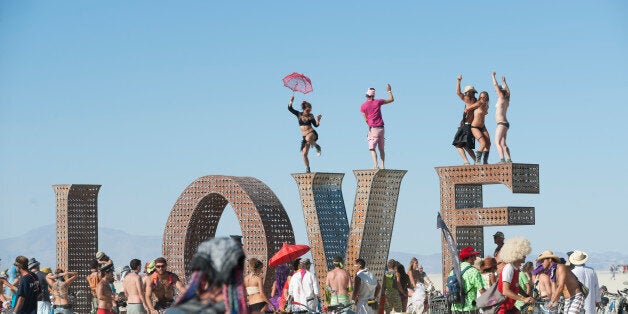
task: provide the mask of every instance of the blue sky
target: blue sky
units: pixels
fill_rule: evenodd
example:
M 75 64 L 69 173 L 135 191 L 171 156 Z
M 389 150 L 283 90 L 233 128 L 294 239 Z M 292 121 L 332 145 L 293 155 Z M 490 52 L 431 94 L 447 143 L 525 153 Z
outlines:
M 295 71 L 308 74 L 314 84 L 314 93 L 295 96 L 313 103 L 313 113 L 324 115 L 319 131 L 323 157 L 310 156 L 313 171 L 346 173 L 342 188 L 350 219 L 356 182 L 351 170 L 372 167 L 365 139 L 367 130 L 359 110 L 367 87 L 377 87 L 382 98 L 385 84 L 391 83 L 397 101 L 384 108 L 388 168 L 408 170 L 401 187 L 391 250 L 423 254 L 440 252 L 440 238 L 434 222 L 439 206 L 439 182 L 433 167 L 460 164 L 459 156 L 450 144 L 463 106 L 455 94 L 456 75 L 463 74 L 463 84 L 489 91 L 491 108 L 486 124 L 493 137 L 495 94 L 490 81 L 491 70 L 507 77 L 512 93 L 508 142 L 515 162 L 540 164 L 541 195 L 512 195 L 503 185 L 484 188 L 484 206 L 536 206 L 536 226 L 485 228 L 488 235 L 500 228 L 507 236 L 522 235 L 531 239 L 534 251 L 551 250 L 627 251 L 628 245 L 625 236 L 628 150 L 621 140 L 628 115 L 625 98 L 628 82 L 628 4 L 624 1 L 429 2 L 315 1 L 300 3 L 289 1 L 212 2 L 208 1 L 1 1 L 0 6 L 0 211 L 3 217 L 0 238 L 17 236 L 33 227 L 54 223 L 56 206 L 52 184 L 102 184 L 99 200 L 100 225 L 143 235 L 161 235 L 170 210 L 185 187 L 198 177 L 214 174 L 256 177 L 266 183 L 278 196 L 290 216 L 298 242 L 307 242 L 297 189 L 290 173 L 304 171 L 298 150 L 300 135 L 295 119 L 285 108 L 292 92 L 282 86 L 281 77 Z M 234 213 L 227 210 L 218 233 L 239 233 Z M 490 162 L 499 160 L 493 148 Z

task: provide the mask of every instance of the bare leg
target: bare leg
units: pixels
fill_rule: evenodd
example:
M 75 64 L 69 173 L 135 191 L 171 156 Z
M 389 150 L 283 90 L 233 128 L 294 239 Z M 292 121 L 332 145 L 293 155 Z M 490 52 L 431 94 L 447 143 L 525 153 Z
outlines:
M 505 128 L 505 129 L 502 140 L 501 145 L 504 151 L 504 153 L 506 161 L 510 162 L 511 161 L 511 157 L 509 148 L 506 143 L 507 138 L 508 128 L 503 127 Z
M 372 149 L 370 150 L 374 165 L 374 169 L 378 169 L 378 165 L 377 154 L 374 149 Z
M 505 136 L 506 127 L 502 125 L 497 125 L 495 133 L 495 141 L 497 148 L 498 154 L 500 158 L 500 162 L 502 162 L 505 160 L 504 157 L 504 147 L 502 146 L 503 140 Z
M 378 145 L 378 148 L 380 153 L 381 165 L 381 169 L 385 169 L 385 153 L 384 149 L 382 145 Z
M 464 148 L 472 159 L 475 160 L 476 158 L 476 156 L 473 150 L 465 146 L 465 148 Z
M 304 148 L 302 150 L 302 155 L 304 163 L 306 167 L 306 172 L 310 172 L 309 160 L 308 158 L 309 146 L 310 148 L 309 144 L 306 144 Z
M 465 165 L 468 165 L 469 163 L 469 162 L 464 149 L 461 147 L 456 147 L 459 154 L 462 158 Z
M 488 162 L 489 152 L 491 144 L 490 137 L 490 136 L 487 130 L 485 129 L 482 133 L 485 140 L 484 156 L 483 164 L 487 164 Z

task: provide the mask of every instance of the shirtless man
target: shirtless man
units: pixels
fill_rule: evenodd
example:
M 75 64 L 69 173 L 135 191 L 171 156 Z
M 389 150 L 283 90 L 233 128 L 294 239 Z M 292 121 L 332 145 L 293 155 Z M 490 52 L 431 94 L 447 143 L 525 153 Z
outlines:
M 98 300 L 96 294 L 96 290 L 99 280 L 100 282 L 99 273 L 99 264 L 97 259 L 91 259 L 88 264 L 91 272 L 86 278 L 92 296 L 91 303 L 91 309 L 90 313 L 92 314 L 96 313 L 98 306 Z
M 57 269 L 54 274 L 47 275 L 46 279 L 50 288 L 52 294 L 54 298 L 54 302 L 53 307 L 55 313 L 72 314 L 73 312 L 69 303 L 68 296 L 68 286 L 74 282 L 77 277 L 77 273 L 69 271 L 65 272 L 61 269 Z
M 488 112 L 488 105 L 489 97 L 487 91 L 482 91 L 479 96 L 479 100 L 474 104 L 464 109 L 466 113 L 473 111 L 473 119 L 471 123 L 471 131 L 476 140 L 480 143 L 480 145 L 476 153 L 475 164 L 481 164 L 479 163 L 487 164 L 490 146 L 490 137 L 485 125 L 485 117 Z M 483 161 L 481 160 L 483 155 Z
M 507 111 L 509 106 L 510 96 L 510 91 L 506 82 L 505 76 L 502 76 L 502 80 L 503 84 L 501 86 L 498 84 L 495 76 L 497 72 L 493 71 L 492 74 L 492 79 L 498 98 L 496 105 L 495 120 L 496 118 L 497 125 L 495 133 L 495 141 L 500 159 L 500 163 L 511 163 L 510 151 L 506 143 L 506 139 L 509 128 L 509 123 L 507 119 Z
M 475 147 L 475 142 L 471 132 L 470 127 L 474 117 L 473 110 L 469 110 L 467 109 L 477 102 L 475 95 L 477 92 L 473 86 L 465 86 L 464 91 L 461 91 L 461 86 L 462 74 L 457 77 L 456 93 L 465 104 L 465 109 L 460 127 L 455 135 L 453 144 L 457 149 L 464 162 L 464 165 L 469 165 L 469 161 L 465 153 L 465 150 L 473 160 L 477 159 L 473 150 Z
M 145 300 L 145 296 L 141 277 L 139 275 L 141 268 L 141 261 L 137 259 L 132 259 L 129 265 L 131 270 L 124 278 L 122 283 L 125 296 L 127 300 L 127 305 L 126 309 L 128 314 L 145 314 L 147 308 Z
M 97 314 L 114 314 L 113 309 L 112 311 L 114 300 L 114 294 L 111 289 L 110 285 L 114 280 L 114 271 L 113 264 L 107 264 L 100 268 L 100 280 L 96 288 L 96 294 L 98 301 L 98 305 Z
M 555 308 L 559 299 L 560 294 L 562 293 L 564 297 L 564 314 L 578 314 L 583 307 L 585 299 L 578 280 L 568 267 L 563 264 L 555 263 L 560 259 L 550 251 L 544 251 L 537 259 L 537 261 L 542 261 L 543 269 L 549 269 L 553 264 L 557 264 L 556 271 L 556 289 L 552 294 L 550 301 L 550 303 L 546 305 L 551 308 Z
M 148 278 L 148 282 L 146 284 L 146 291 L 145 300 L 146 300 L 149 313 L 157 313 L 161 310 L 164 310 L 170 307 L 174 301 L 175 293 L 175 287 L 179 293 L 183 293 L 185 289 L 182 283 L 179 279 L 177 275 L 166 270 L 167 266 L 165 258 L 160 257 L 155 260 L 155 272 Z M 156 301 L 154 306 L 151 301 L 154 295 Z
M 331 297 L 329 305 L 332 306 L 341 304 L 344 305 L 349 304 L 349 297 L 348 292 L 350 284 L 350 278 L 348 272 L 344 269 L 343 260 L 340 256 L 335 256 L 333 263 L 335 268 L 327 273 L 326 282 L 326 289 L 331 289 Z

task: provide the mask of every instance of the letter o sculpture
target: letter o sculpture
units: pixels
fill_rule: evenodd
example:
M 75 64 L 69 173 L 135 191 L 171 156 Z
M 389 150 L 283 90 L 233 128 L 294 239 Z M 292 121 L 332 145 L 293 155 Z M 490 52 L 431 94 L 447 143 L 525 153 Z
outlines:
M 186 276 L 190 274 L 190 262 L 199 244 L 204 241 L 214 237 L 221 216 L 227 204 L 231 204 L 237 216 L 242 232 L 242 238 L 243 248 L 248 259 L 254 257 L 260 259 L 266 266 L 271 256 L 280 249 L 283 242 L 295 244 L 294 233 L 288 215 L 277 197 L 269 187 L 256 178 L 215 175 L 210 175 L 199 178 L 190 184 L 182 193 L 176 202 L 168 218 L 164 232 L 162 249 L 163 255 L 167 260 L 169 270 L 180 276 Z M 265 290 L 269 291 L 274 281 L 274 271 L 265 271 Z

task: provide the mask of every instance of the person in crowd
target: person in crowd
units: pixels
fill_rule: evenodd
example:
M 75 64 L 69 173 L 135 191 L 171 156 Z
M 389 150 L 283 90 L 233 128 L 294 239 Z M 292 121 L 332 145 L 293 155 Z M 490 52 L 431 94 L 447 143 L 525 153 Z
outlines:
M 142 283 L 142 279 L 139 274 L 142 264 L 139 259 L 132 259 L 129 264 L 130 271 L 126 275 L 122 281 L 123 288 L 127 304 L 126 308 L 127 314 L 145 314 L 148 309 L 145 294 L 144 287 Z
M 451 305 L 451 310 L 453 314 L 464 313 L 464 314 L 471 313 L 480 313 L 475 305 L 475 301 L 479 293 L 485 293 L 484 285 L 482 277 L 479 271 L 473 266 L 477 257 L 480 253 L 474 250 L 473 246 L 467 246 L 460 250 L 459 254 L 461 275 L 462 282 L 461 282 L 460 286 L 465 293 L 465 298 L 464 303 L 454 304 Z M 449 275 L 453 275 L 453 270 L 452 270 Z
M 405 312 L 410 294 L 415 289 L 412 285 L 408 274 L 406 273 L 405 268 L 401 263 L 397 262 L 396 272 L 399 279 L 399 283 L 401 287 L 402 291 L 399 292 L 402 304 L 402 311 Z
M 508 298 L 501 304 L 497 313 L 499 314 L 520 313 L 515 306 L 515 301 L 520 300 L 526 303 L 531 303 L 535 300 L 531 297 L 525 297 L 520 294 L 519 276 L 520 272 L 519 268 L 525 261 L 526 256 L 531 252 L 530 242 L 526 239 L 522 237 L 514 237 L 506 240 L 499 253 L 500 258 L 505 264 L 498 277 L 498 291 Z
M 384 275 L 383 282 L 383 292 L 385 296 L 385 301 L 384 308 L 387 313 L 393 311 L 403 311 L 402 307 L 401 294 L 407 295 L 407 289 L 406 291 L 402 288 L 397 270 L 398 262 L 391 258 L 387 263 L 387 269 Z
M 487 289 L 494 284 L 497 280 L 496 276 L 497 266 L 497 262 L 495 258 L 490 256 L 483 259 L 480 268 L 485 289 Z
M 533 266 L 533 262 L 525 262 L 521 268 L 519 274 L 519 282 L 520 294 L 525 297 L 532 297 L 533 285 L 531 278 L 531 271 Z M 515 303 L 515 307 L 519 310 L 522 311 L 525 302 L 518 299 Z
M 263 264 L 258 258 L 252 258 L 248 260 L 249 274 L 244 279 L 245 289 L 246 287 L 248 309 L 250 313 L 263 313 L 268 306 L 269 302 L 264 292 L 262 275 L 263 269 Z
M 379 294 L 381 287 L 376 277 L 366 266 L 365 260 L 361 258 L 357 258 L 354 265 L 356 272 L 353 287 L 352 299 L 356 305 L 356 314 L 372 314 L 375 313 L 371 304 L 376 304 L 376 300 L 375 297 Z
M 317 155 L 321 156 L 321 147 L 317 144 L 318 134 L 313 127 L 319 127 L 322 115 L 317 115 L 316 120 L 311 112 L 312 110 L 312 106 L 308 101 L 303 101 L 301 105 L 303 111 L 299 112 L 292 107 L 294 99 L 292 95 L 288 106 L 288 110 L 297 117 L 303 138 L 301 144 L 301 152 L 307 173 L 310 173 L 310 166 L 308 156 L 310 146 L 314 146 L 317 151 Z
M 373 162 L 373 169 L 379 169 L 377 153 L 375 149 L 379 149 L 381 164 L 381 169 L 385 169 L 385 140 L 384 123 L 381 111 L 381 106 L 394 102 L 394 96 L 393 96 L 390 84 L 386 84 L 386 91 L 388 95 L 388 99 L 375 99 L 375 88 L 369 88 L 366 93 L 366 101 L 361 106 L 360 110 L 369 129 L 367 137 L 369 149 Z
M 15 260 L 14 264 L 21 277 L 15 293 L 16 298 L 16 302 L 13 308 L 14 313 L 19 314 L 33 314 L 37 312 L 37 302 L 41 289 L 37 275 L 29 271 L 28 264 L 28 258 L 19 255 Z
M 287 281 L 288 277 L 290 274 L 290 267 L 286 264 L 282 264 L 277 266 L 275 270 L 275 280 L 271 289 L 270 301 L 273 306 L 273 311 L 278 311 L 285 308 L 286 301 L 283 292 L 283 288 Z
M 184 292 L 180 294 L 173 306 L 166 310 L 167 314 L 217 313 L 240 314 L 248 314 L 244 284 L 244 269 L 245 257 L 242 245 L 232 238 L 228 237 L 221 237 L 205 241 L 198 246 L 197 251 L 191 261 L 192 272 L 188 287 Z
M 537 259 L 537 261 L 542 261 L 543 269 L 551 269 L 551 266 L 556 265 L 555 271 L 556 283 L 556 288 L 551 297 L 549 304 L 547 304 L 549 308 L 556 308 L 559 297 L 562 294 L 565 300 L 563 311 L 567 314 L 578 314 L 583 307 L 584 303 L 584 295 L 578 279 L 566 265 L 555 262 L 561 259 L 550 251 L 544 251 Z
M 452 145 L 454 145 L 462 158 L 465 165 L 469 165 L 469 161 L 466 155 L 467 153 L 475 162 L 476 156 L 473 150 L 475 147 L 475 141 L 471 129 L 471 123 L 473 122 L 474 112 L 470 108 L 479 101 L 474 97 L 477 92 L 472 85 L 465 86 L 464 90 L 461 92 L 461 86 L 462 74 L 457 77 L 456 93 L 465 104 L 465 108 L 463 114 L 459 127 L 454 137 Z
M 580 283 L 587 288 L 589 292 L 584 301 L 584 309 L 586 314 L 592 313 L 596 313 L 596 309 L 601 302 L 601 294 L 597 275 L 594 269 L 585 264 L 588 260 L 589 256 L 586 252 L 579 250 L 575 250 L 569 257 L 569 261 L 574 267 L 572 271 Z
M 289 274 L 284 285 L 283 290 L 283 297 L 286 301 L 287 302 L 290 297 L 289 292 L 289 287 L 292 276 L 298 272 L 299 270 L 300 261 L 301 259 L 300 258 L 296 258 L 296 259 L 292 261 L 290 265 Z M 281 310 L 285 309 L 286 304 L 283 305 L 285 306 L 281 308 Z
M 40 270 L 40 263 L 34 258 L 30 258 L 28 266 L 30 271 L 36 274 L 38 278 L 38 282 L 40 287 L 40 294 L 38 295 L 37 308 L 37 314 L 49 314 L 51 311 L 50 295 L 48 283 L 46 279 L 46 274 Z
M 496 104 L 495 118 L 497 125 L 495 132 L 495 142 L 500 159 L 500 163 L 511 163 L 510 151 L 506 143 L 507 133 L 510 127 L 507 117 L 507 111 L 509 106 L 510 96 L 510 91 L 506 82 L 505 76 L 502 76 L 502 84 L 501 86 L 497 83 L 495 70 L 491 73 L 492 77 L 492 81 L 498 97 Z
M 97 259 L 93 259 L 88 262 L 88 266 L 90 270 L 90 274 L 86 278 L 87 283 L 90 288 L 91 296 L 91 309 L 90 314 L 96 314 L 98 307 L 98 299 L 96 293 L 96 289 L 100 280 L 99 275 L 99 269 L 100 267 Z
M 429 290 L 430 287 L 433 287 L 433 282 L 429 278 L 422 266 L 415 257 L 412 257 L 409 265 L 407 273 L 410 279 L 410 283 L 412 287 L 416 287 L 419 283 L 424 285 L 426 290 Z
M 170 307 L 174 301 L 176 290 L 180 293 L 184 292 L 185 288 L 177 275 L 167 270 L 167 263 L 165 258 L 161 257 L 154 260 L 155 264 L 155 272 L 150 277 L 149 281 L 146 285 L 146 294 L 145 298 L 149 312 L 164 310 Z M 156 301 L 153 305 L 153 297 L 154 297 Z
M 328 272 L 326 278 L 326 289 L 331 293 L 330 298 L 329 305 L 332 306 L 341 304 L 344 305 L 349 304 L 349 297 L 350 277 L 348 272 L 344 269 L 344 265 L 343 260 L 341 256 L 335 256 L 333 261 L 334 269 Z
M 54 274 L 47 275 L 46 279 L 51 289 L 52 294 L 54 298 L 54 302 L 53 306 L 55 314 L 59 313 L 62 314 L 73 314 L 72 307 L 69 298 L 69 286 L 76 280 L 77 276 L 76 272 L 67 271 L 67 272 L 59 268 L 54 271 Z
M 309 271 L 311 264 L 310 260 L 308 258 L 300 259 L 299 269 L 291 278 L 289 285 L 289 294 L 297 304 L 293 304 L 293 311 L 312 309 L 317 309 L 320 295 L 318 287 L 318 283 L 316 277 Z

